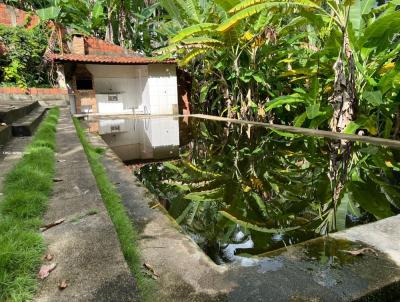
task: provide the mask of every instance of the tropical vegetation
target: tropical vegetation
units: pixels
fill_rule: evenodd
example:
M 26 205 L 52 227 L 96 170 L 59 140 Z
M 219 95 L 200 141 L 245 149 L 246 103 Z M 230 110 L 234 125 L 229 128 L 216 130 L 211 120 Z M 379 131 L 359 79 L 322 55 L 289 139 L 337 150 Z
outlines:
M 43 57 L 48 45 L 48 31 L 46 26 L 42 25 L 29 29 L 22 26 L 16 27 L 7 27 L 0 24 L 0 86 L 16 86 L 24 88 L 31 87 L 38 87 L 49 86 L 49 76 L 51 76 L 47 64 Z M 7 45 L 5 50 L 1 52 L 1 45 Z
M 229 253 L 229 245 L 237 246 L 235 256 L 246 254 L 256 255 L 305 240 L 333 230 L 342 230 L 353 225 L 366 223 L 391 216 L 400 212 L 400 182 L 398 178 L 399 164 L 399 151 L 388 148 L 357 142 L 353 143 L 348 170 L 336 209 L 332 195 L 334 190 L 329 179 L 331 140 L 315 137 L 282 132 L 261 127 L 191 119 L 185 132 L 190 133 L 180 151 L 179 159 L 162 163 L 147 164 L 134 172 L 142 181 L 161 201 L 175 219 L 218 264 L 235 260 Z
M 338 132 L 398 139 L 400 132 L 400 0 L 274 0 L 161 0 L 157 1 L 115 0 L 45 0 L 23 1 L 9 0 L 5 2 L 36 12 L 43 21 L 52 20 L 56 26 L 60 24 L 85 35 L 93 35 L 149 55 L 177 59 L 180 67 L 191 80 L 191 104 L 193 112 Z M 241 141 L 244 131 L 225 126 L 221 133 L 229 133 L 228 137 L 203 148 L 190 151 L 188 163 L 165 167 L 180 174 L 180 178 L 171 174 L 167 174 L 171 179 L 184 183 L 181 179 L 188 169 L 201 170 L 188 187 L 180 188 L 181 193 L 202 201 L 208 193 L 220 200 L 220 178 L 234 180 L 242 202 L 252 197 L 260 208 L 263 221 L 256 223 L 241 213 L 232 213 L 218 206 L 218 211 L 226 218 L 236 219 L 237 224 L 246 223 L 247 228 L 264 228 L 267 221 L 298 199 L 287 202 L 288 196 L 278 196 L 290 184 L 295 184 L 299 176 L 311 181 L 306 172 L 313 167 L 329 189 L 323 200 L 308 195 L 308 204 L 301 208 L 313 217 L 300 217 L 319 224 L 315 229 L 323 233 L 343 227 L 343 217 L 358 216 L 356 208 L 367 212 L 375 219 L 383 218 L 398 210 L 398 155 L 391 150 L 362 146 L 352 141 L 334 140 L 327 142 L 322 149 L 323 159 L 313 157 L 313 150 L 321 149 L 317 139 L 312 142 L 278 133 L 293 148 L 292 153 L 298 155 L 297 144 L 303 144 L 311 154 L 300 154 L 310 166 L 301 172 L 294 169 L 302 160 L 292 155 L 282 155 L 278 149 L 273 152 L 276 171 L 270 171 L 274 166 L 259 167 L 249 163 L 248 154 L 258 149 L 260 160 L 268 155 L 275 145 L 262 139 Z M 369 195 L 381 200 L 379 213 L 351 198 L 362 192 L 361 188 L 368 188 Z M 293 227 L 288 217 L 283 224 L 280 219 L 272 224 L 275 228 Z M 265 207 L 270 205 L 271 191 L 280 201 L 271 209 Z M 228 153 L 235 162 L 226 162 L 218 157 Z M 259 190 L 250 185 L 255 178 L 263 184 Z M 216 134 L 212 132 L 208 139 L 213 140 Z M 285 181 L 285 171 L 291 171 Z M 204 184 L 205 188 L 197 187 L 199 182 Z M 210 160 L 205 153 L 213 155 Z

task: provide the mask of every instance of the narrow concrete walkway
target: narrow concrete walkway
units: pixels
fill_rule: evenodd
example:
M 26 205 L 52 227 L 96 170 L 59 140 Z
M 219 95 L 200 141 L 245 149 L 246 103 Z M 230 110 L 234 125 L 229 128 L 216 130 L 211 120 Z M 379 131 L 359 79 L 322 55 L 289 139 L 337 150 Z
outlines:
M 75 130 L 68 109 L 64 108 L 61 111 L 60 121 L 57 128 L 57 153 L 56 178 L 61 181 L 55 183 L 53 192 L 44 221 L 46 225 L 64 217 L 64 222 L 44 232 L 43 235 L 48 248 L 47 253 L 54 256 L 53 260 L 43 262 L 50 263 L 57 263 L 55 270 L 42 282 L 35 301 L 39 302 L 50 301 L 97 301 L 138 301 L 135 282 L 124 259 L 114 227 L 105 208 L 85 154 Z M 67 280 L 68 287 L 62 290 L 58 289 L 58 283 L 62 280 Z

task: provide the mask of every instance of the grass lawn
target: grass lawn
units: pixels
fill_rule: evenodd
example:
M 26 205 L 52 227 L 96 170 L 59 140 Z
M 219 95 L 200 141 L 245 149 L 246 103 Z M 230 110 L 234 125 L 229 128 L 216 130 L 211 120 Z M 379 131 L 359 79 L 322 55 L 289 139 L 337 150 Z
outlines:
M 132 224 L 121 201 L 121 197 L 112 183 L 111 183 L 101 162 L 102 149 L 94 148 L 87 140 L 85 133 L 80 124 L 79 120 L 74 117 L 74 123 L 79 137 L 85 151 L 103 200 L 116 230 L 124 256 L 132 273 L 135 277 L 141 298 L 145 301 L 150 301 L 153 295 L 154 283 L 152 279 L 142 273 L 142 268 L 140 254 L 137 248 L 137 233 Z
M 41 258 L 45 248 L 42 236 L 39 232 L 39 228 L 42 224 L 42 217 L 46 209 L 48 199 L 52 191 L 55 168 L 55 156 L 54 152 L 56 141 L 55 135 L 59 114 L 59 108 L 50 110 L 46 118 L 40 125 L 31 143 L 26 149 L 22 158 L 7 175 L 4 182 L 3 197 L 0 203 L 0 301 L 28 301 L 33 297 L 37 284 L 37 273 L 41 262 Z

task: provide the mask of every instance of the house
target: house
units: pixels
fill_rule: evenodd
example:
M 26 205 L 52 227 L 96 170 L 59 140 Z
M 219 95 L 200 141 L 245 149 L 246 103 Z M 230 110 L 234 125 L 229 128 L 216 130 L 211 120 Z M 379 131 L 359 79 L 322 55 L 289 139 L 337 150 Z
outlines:
M 74 35 L 69 47 L 70 51 L 64 52 L 59 54 L 51 53 L 48 58 L 57 65 L 59 87 L 66 87 L 74 97 L 71 103 L 71 110 L 76 113 L 122 114 L 126 113 L 135 114 L 179 114 L 178 103 L 177 68 L 175 60 L 168 60 L 160 61 L 153 58 L 144 57 L 124 48 L 93 37 L 85 37 L 78 35 Z

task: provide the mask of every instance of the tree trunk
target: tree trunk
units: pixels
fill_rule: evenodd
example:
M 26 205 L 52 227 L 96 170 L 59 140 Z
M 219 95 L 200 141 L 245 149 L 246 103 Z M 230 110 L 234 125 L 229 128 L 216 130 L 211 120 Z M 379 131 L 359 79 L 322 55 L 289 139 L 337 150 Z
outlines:
M 113 33 L 112 22 L 112 11 L 110 7 L 108 7 L 107 10 L 108 10 L 107 15 L 107 24 L 105 37 L 105 41 L 110 42 L 108 43 L 113 43 L 114 41 Z
M 334 86 L 334 91 L 332 96 L 329 100 L 334 110 L 332 119 L 330 123 L 330 127 L 333 132 L 343 132 L 350 122 L 355 119 L 357 102 L 355 80 L 355 64 L 353 55 L 350 48 L 347 34 L 343 32 L 343 48 L 334 66 L 335 77 Z M 331 182 L 333 209 L 336 218 L 336 211 L 344 185 L 346 180 L 349 161 L 351 154 L 351 150 L 352 142 L 345 140 L 335 140 L 330 143 L 330 158 L 329 177 Z M 335 222 L 330 228 L 331 230 L 336 228 Z M 345 61 L 348 65 L 345 66 Z M 346 73 L 347 66 L 347 74 Z

